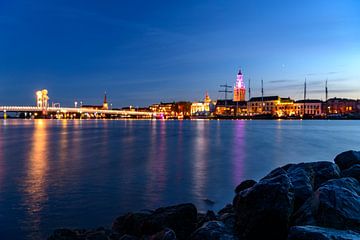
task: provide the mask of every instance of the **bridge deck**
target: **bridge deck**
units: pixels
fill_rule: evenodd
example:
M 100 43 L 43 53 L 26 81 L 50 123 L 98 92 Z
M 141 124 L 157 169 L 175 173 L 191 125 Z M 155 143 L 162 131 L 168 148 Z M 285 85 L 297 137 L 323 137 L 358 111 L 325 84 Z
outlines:
M 59 107 L 61 108 L 54 107 L 50 107 L 46 109 L 47 112 L 52 113 L 56 112 L 63 113 L 92 113 L 103 114 L 124 115 L 130 115 L 153 116 L 161 113 L 150 112 L 140 111 L 117 110 L 100 110 L 88 108 L 69 108 Z M 42 108 L 31 106 L 0 106 L 0 112 L 42 112 L 43 110 Z

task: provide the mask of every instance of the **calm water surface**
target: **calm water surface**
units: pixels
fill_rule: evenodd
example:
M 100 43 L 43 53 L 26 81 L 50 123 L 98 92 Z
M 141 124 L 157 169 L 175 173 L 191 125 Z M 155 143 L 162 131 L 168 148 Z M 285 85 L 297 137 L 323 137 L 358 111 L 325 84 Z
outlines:
M 53 229 L 63 227 L 84 227 L 109 226 L 115 217 L 128 211 L 155 208 L 166 205 L 187 202 L 194 202 L 200 210 L 212 209 L 217 210 L 232 200 L 234 187 L 241 181 L 249 178 L 258 179 L 274 168 L 292 162 L 302 162 L 322 160 L 332 160 L 336 154 L 344 150 L 360 148 L 360 121 L 105 121 L 6 120 L 0 122 L 0 235 L 2 239 L 44 239 Z M 206 205 L 205 198 L 215 201 L 215 205 Z

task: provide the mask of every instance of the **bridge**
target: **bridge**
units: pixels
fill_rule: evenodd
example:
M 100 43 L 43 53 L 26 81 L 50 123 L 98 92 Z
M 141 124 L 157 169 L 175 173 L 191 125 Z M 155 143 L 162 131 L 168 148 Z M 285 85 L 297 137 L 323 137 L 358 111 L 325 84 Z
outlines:
M 74 108 L 68 107 L 60 107 L 60 104 L 54 104 L 50 107 L 48 102 L 49 98 L 47 89 L 43 89 L 36 92 L 36 106 L 0 106 L 0 113 L 3 112 L 4 114 L 4 118 L 6 118 L 8 112 L 25 113 L 25 117 L 31 116 L 32 117 L 40 116 L 54 118 L 72 118 L 76 117 L 95 118 L 104 118 L 121 116 L 122 117 L 135 117 L 152 118 L 161 117 L 164 115 L 161 113 L 146 111 L 142 111 L 128 110 L 108 109 L 108 104 L 106 94 L 106 92 L 104 96 L 104 103 L 100 106 L 85 106 L 77 107 L 77 101 Z
M 8 112 L 14 112 L 21 113 L 19 112 L 28 113 L 41 113 L 45 115 L 48 114 L 80 114 L 78 115 L 86 114 L 113 115 L 124 116 L 151 117 L 155 117 L 161 115 L 162 113 L 151 112 L 143 111 L 119 110 L 106 110 L 102 109 L 84 108 L 79 108 L 57 107 L 48 107 L 46 108 L 34 106 L 0 106 L 0 112 L 4 112 L 5 115 Z

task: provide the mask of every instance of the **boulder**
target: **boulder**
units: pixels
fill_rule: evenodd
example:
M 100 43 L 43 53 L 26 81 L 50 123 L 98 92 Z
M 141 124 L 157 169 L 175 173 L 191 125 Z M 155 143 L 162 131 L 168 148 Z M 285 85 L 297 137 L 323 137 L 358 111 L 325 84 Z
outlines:
M 348 151 L 340 154 L 335 157 L 334 161 L 339 167 L 342 171 L 349 168 L 354 165 L 356 164 L 360 164 L 360 152 L 358 151 Z
M 351 177 L 357 179 L 360 183 L 360 164 L 356 164 L 351 167 L 343 171 L 342 172 L 342 176 L 345 177 Z
M 204 214 L 205 213 L 198 213 L 197 227 L 195 228 L 198 228 L 202 226 L 205 222 L 214 221 L 218 220 L 216 215 L 213 211 L 209 210 Z
M 118 239 L 121 240 L 141 240 L 139 238 L 131 235 L 126 235 L 128 234 L 124 235 L 120 238 Z
M 216 221 L 209 221 L 211 222 L 206 222 L 202 227 L 198 229 L 191 235 L 190 240 L 236 240 L 238 239 L 234 234 L 232 230 L 227 228 L 222 222 Z
M 294 215 L 293 218 L 295 225 L 311 225 L 347 230 L 360 231 L 360 186 L 358 180 L 351 178 L 342 178 L 340 179 L 330 180 L 318 188 L 315 192 Z
M 294 209 L 297 210 L 313 193 L 321 184 L 331 179 L 336 179 L 341 177 L 340 170 L 337 165 L 331 162 L 321 161 L 319 162 L 314 162 L 295 164 L 289 164 L 283 167 L 278 168 L 274 170 L 262 179 L 268 179 L 282 174 L 286 174 L 290 179 L 293 186 L 295 196 L 294 205 Z
M 192 204 L 182 204 L 173 206 L 156 209 L 153 213 L 129 213 L 123 216 L 117 218 L 113 224 L 113 230 L 120 233 L 124 234 L 128 234 L 140 237 L 144 235 L 152 235 L 158 233 L 166 228 L 170 228 L 175 232 L 178 239 L 186 239 L 196 229 L 197 219 L 197 211 L 196 207 Z
M 112 230 L 121 234 L 128 235 L 136 236 L 139 237 L 145 232 L 147 232 L 146 227 L 146 221 L 150 218 L 151 214 L 143 212 L 138 212 L 140 213 L 128 213 L 115 219 L 115 220 L 112 225 Z M 157 231 L 153 232 L 151 233 L 156 233 Z
M 253 180 L 246 180 L 242 182 L 234 189 L 236 190 L 234 190 L 236 194 L 237 194 L 242 191 L 251 187 L 255 185 L 257 182 Z
M 232 204 L 227 204 L 225 207 L 218 211 L 218 214 L 221 215 L 225 214 L 226 213 L 234 213 L 234 208 Z
M 293 210 L 294 196 L 292 186 L 289 178 L 285 173 L 271 178 L 263 179 L 252 187 L 242 191 L 237 195 L 239 196 L 234 206 L 236 211 L 236 229 L 241 238 L 246 239 L 286 239 L 288 234 L 289 222 Z
M 290 229 L 289 233 L 288 240 L 360 240 L 360 234 L 357 233 L 352 231 L 346 230 L 339 230 L 327 228 L 318 227 L 314 226 L 295 226 Z
M 221 215 L 219 219 L 220 221 L 224 223 L 227 228 L 231 229 L 235 229 L 236 220 L 236 216 L 235 213 L 226 213 L 222 215 Z
M 176 236 L 175 232 L 172 229 L 166 228 L 165 229 L 153 235 L 148 238 L 144 238 L 146 239 L 151 240 L 176 240 Z
M 76 231 L 68 229 L 56 229 L 48 238 L 48 240 L 76 240 L 80 239 L 79 236 L 79 235 Z

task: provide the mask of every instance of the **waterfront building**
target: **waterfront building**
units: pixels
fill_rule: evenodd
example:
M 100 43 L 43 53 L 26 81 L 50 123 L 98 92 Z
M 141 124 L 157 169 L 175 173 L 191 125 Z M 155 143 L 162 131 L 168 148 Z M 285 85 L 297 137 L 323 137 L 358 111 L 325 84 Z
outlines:
M 275 115 L 280 117 L 285 116 L 291 116 L 295 114 L 294 109 L 294 100 L 293 100 L 289 98 L 282 98 L 278 96 L 266 96 L 264 97 L 255 97 L 250 99 L 247 103 L 247 108 L 249 115 L 257 115 L 264 114 Z
M 236 81 L 233 91 L 233 101 L 236 102 L 245 102 L 246 90 L 244 81 L 242 72 L 239 70 Z
M 360 109 L 359 100 L 350 99 L 340 98 L 332 98 L 328 100 L 327 100 L 324 105 L 324 111 L 328 114 L 342 114 L 359 113 L 360 111 Z
M 227 100 L 222 99 L 224 100 L 217 100 L 215 108 L 215 110 L 214 114 L 217 116 L 234 116 L 235 114 L 235 108 L 236 104 L 233 100 L 225 99 Z
M 49 107 L 48 102 L 49 101 L 48 92 L 46 89 L 42 89 L 44 90 L 40 90 L 36 92 L 36 105 L 37 107 L 43 109 L 41 110 L 45 110 Z
M 294 105 L 294 111 L 296 116 L 308 115 L 309 116 L 319 116 L 323 114 L 322 108 L 323 102 L 320 100 L 313 99 L 310 99 L 306 100 L 300 100 L 295 102 Z
M 215 106 L 214 102 L 212 102 L 207 92 L 206 92 L 204 100 L 199 102 L 194 102 L 191 104 L 191 108 L 190 112 L 192 116 L 209 116 L 214 110 Z
M 169 119 L 173 118 L 177 119 L 188 118 L 190 117 L 191 103 L 191 102 L 182 101 L 180 102 L 160 102 L 160 104 L 154 104 L 149 107 L 150 111 L 155 112 L 162 113 L 164 118 L 168 118 Z

